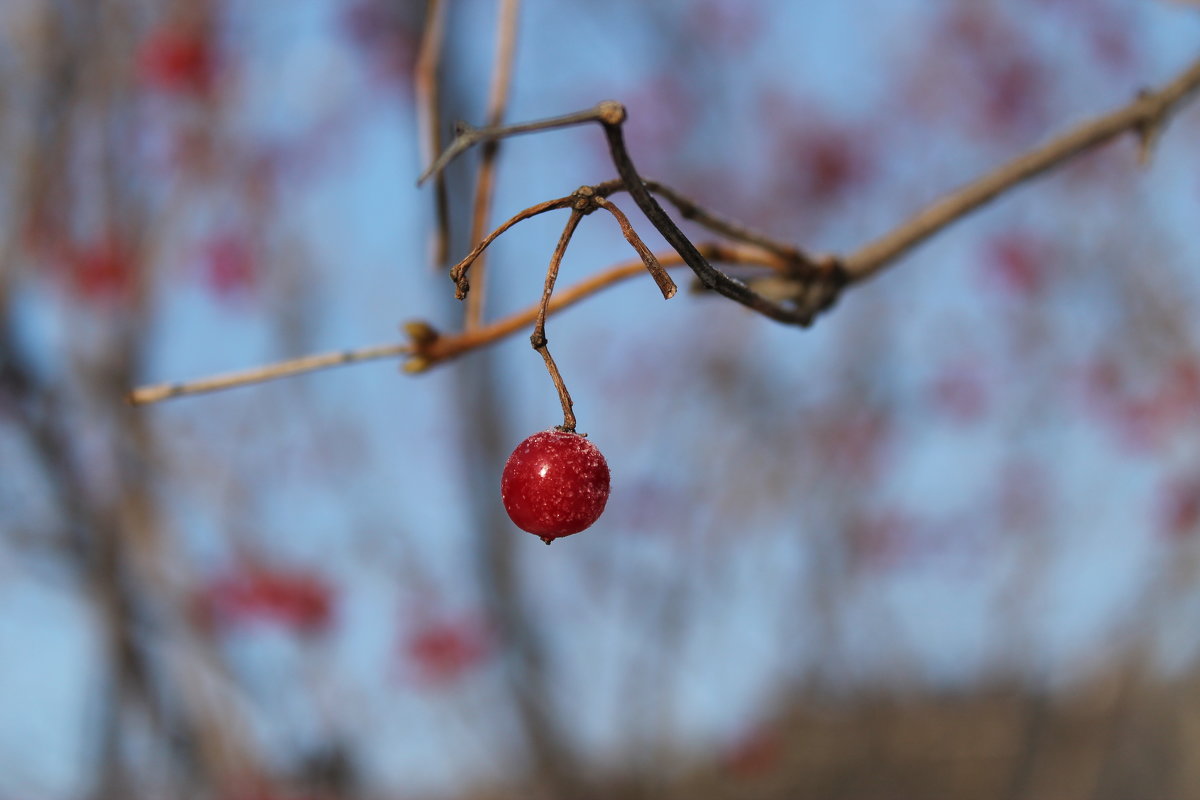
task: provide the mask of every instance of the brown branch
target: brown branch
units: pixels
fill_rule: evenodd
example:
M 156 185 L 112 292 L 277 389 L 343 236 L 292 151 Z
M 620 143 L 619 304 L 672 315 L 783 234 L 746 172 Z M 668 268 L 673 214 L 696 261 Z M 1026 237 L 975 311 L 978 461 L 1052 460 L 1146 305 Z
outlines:
M 493 67 L 486 119 L 489 126 L 499 125 L 503 118 L 509 94 L 519 18 L 520 0 L 500 0 L 495 62 Z M 493 140 L 484 144 L 476 183 L 469 242 L 478 242 L 484 234 L 494 196 L 495 170 L 500 142 Z M 476 291 L 467 297 L 464 327 L 468 330 L 480 327 L 483 321 L 485 262 L 481 253 L 474 268 Z
M 264 366 L 209 377 L 192 381 L 160 384 L 137 388 L 128 395 L 127 400 L 131 405 L 144 405 L 158 402 L 172 398 L 200 394 L 292 376 L 337 366 L 410 354 L 413 350 L 413 344 L 387 344 L 371 347 L 312 355 Z
M 424 322 L 408 323 L 405 327 L 412 341 L 314 355 L 191 381 L 158 384 L 139 387 L 128 395 L 128 401 L 135 405 L 146 405 L 170 399 L 251 385 L 329 368 L 375 360 L 409 356 L 405 371 L 416 373 L 476 349 L 493 344 L 518 332 L 536 320 L 541 307 L 540 303 L 477 329 L 456 334 L 440 334 Z M 645 264 L 639 259 L 622 263 L 557 292 L 546 306 L 546 315 L 552 315 L 611 286 L 645 273 Z M 756 248 L 706 243 L 697 246 L 707 258 L 718 262 L 768 268 L 781 274 L 787 274 L 790 266 L 776 255 Z M 666 251 L 656 254 L 656 259 L 666 268 L 675 268 L 685 265 L 676 252 Z
M 1144 143 L 1153 140 L 1172 114 L 1200 88 L 1200 59 L 1159 90 L 1141 92 L 1132 103 L 1081 124 L 1043 145 L 1014 159 L 938 200 L 902 224 L 844 258 L 842 263 L 850 281 L 858 282 L 870 277 L 939 231 L 972 212 L 1006 191 L 1062 165 L 1071 159 L 1129 132 L 1137 133 Z

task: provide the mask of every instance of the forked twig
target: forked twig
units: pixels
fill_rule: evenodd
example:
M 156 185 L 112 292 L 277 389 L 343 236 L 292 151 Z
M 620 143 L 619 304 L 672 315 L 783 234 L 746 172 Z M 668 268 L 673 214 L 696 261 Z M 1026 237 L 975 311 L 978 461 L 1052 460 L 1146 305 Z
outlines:
M 743 283 L 718 270 L 709 263 L 655 200 L 637 171 L 628 153 L 623 136 L 623 124 L 626 118 L 625 106 L 613 101 L 604 101 L 593 108 L 572 114 L 516 125 L 485 128 L 464 127 L 459 135 L 426 172 L 423 178 L 437 173 L 465 150 L 477 143 L 529 132 L 594 122 L 600 123 L 604 131 L 612 159 L 625 188 L 651 223 L 692 269 L 705 287 L 715 291 L 777 321 L 808 326 L 819 312 L 832 305 L 841 287 L 846 281 L 839 264 L 832 259 L 826 266 L 826 274 L 822 283 L 824 290 L 820 295 L 811 295 L 816 302 L 802 306 L 778 303 L 757 293 Z

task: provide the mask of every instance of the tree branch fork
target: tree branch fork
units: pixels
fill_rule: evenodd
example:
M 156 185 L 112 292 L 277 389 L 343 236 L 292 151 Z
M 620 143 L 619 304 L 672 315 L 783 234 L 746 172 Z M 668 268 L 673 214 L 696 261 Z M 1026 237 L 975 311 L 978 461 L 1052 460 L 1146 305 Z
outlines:
M 665 300 L 675 295 L 676 286 L 666 269 L 687 265 L 702 286 L 784 324 L 807 326 L 833 306 L 844 289 L 874 276 L 935 234 L 999 196 L 1121 136 L 1132 133 L 1139 141 L 1139 161 L 1146 164 L 1168 120 L 1200 90 L 1199 58 L 1171 80 L 1155 90 L 1142 90 L 1130 103 L 1078 125 L 943 196 L 902 223 L 847 255 L 812 256 L 790 242 L 780 241 L 715 214 L 657 181 L 644 179 L 635 168 L 623 140 L 624 105 L 610 100 L 583 111 L 531 122 L 483 127 L 459 126 L 455 137 L 420 178 L 421 182 L 440 173 L 452 160 L 476 145 L 518 135 L 586 124 L 601 125 L 619 179 L 577 189 L 572 194 L 523 209 L 486 236 L 449 272 L 460 300 L 468 295 L 470 267 L 493 241 L 514 225 L 550 210 L 571 209 L 570 218 L 552 258 L 540 303 L 492 323 L 471 325 L 459 333 L 442 334 L 422 320 L 403 325 L 408 342 L 316 355 L 194 381 L 137 387 L 127 397 L 135 405 L 251 384 L 341 365 L 385 358 L 405 358 L 403 371 L 416 373 L 502 339 L 534 322 L 533 346 L 545 357 L 552 376 L 557 372 L 546 348 L 545 318 L 620 281 L 648 271 Z M 553 295 L 559 262 L 580 219 L 602 209 L 614 218 L 639 259 L 617 265 Z M 648 248 L 610 196 L 625 191 L 673 249 L 656 254 Z M 725 240 L 693 244 L 655 198 L 668 202 L 682 218 L 691 220 Z M 753 267 L 770 280 L 740 280 L 715 267 L 715 263 Z M 574 427 L 565 387 L 560 387 L 566 427 Z

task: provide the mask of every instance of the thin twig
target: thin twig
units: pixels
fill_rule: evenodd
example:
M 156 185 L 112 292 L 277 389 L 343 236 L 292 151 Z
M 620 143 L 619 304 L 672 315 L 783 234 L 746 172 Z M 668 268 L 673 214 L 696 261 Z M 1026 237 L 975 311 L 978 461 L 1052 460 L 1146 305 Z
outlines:
M 408 344 L 391 343 L 358 349 L 313 355 L 249 369 L 190 381 L 150 385 L 137 388 L 127 398 L 132 405 L 144 405 L 170 399 L 256 384 L 328 368 L 374 360 L 407 356 L 417 361 L 405 371 L 415 373 L 504 339 L 523 329 L 536 320 L 541 308 L 540 302 L 523 310 L 472 331 L 455 334 L 439 334 L 423 322 L 405 325 L 412 339 Z M 556 293 L 546 307 L 546 315 L 552 315 L 622 281 L 644 274 L 644 263 L 639 259 L 619 264 Z M 786 275 L 789 266 L 774 254 L 755 248 L 708 243 L 697 245 L 708 259 L 724 263 L 763 267 Z M 656 258 L 666 269 L 684 266 L 682 259 L 673 250 L 656 253 Z
M 419 141 L 422 161 L 426 163 L 442 150 L 441 131 L 441 105 L 439 68 L 444 37 L 445 0 L 427 0 L 425 21 L 414 71 L 414 89 L 418 119 Z M 440 268 L 448 261 L 450 246 L 448 191 L 443 176 L 439 175 L 435 185 L 435 226 L 433 244 L 433 262 Z
M 972 212 L 1004 192 L 1062 165 L 1073 158 L 1131 131 L 1139 134 L 1143 142 L 1154 138 L 1175 111 L 1200 88 L 1200 60 L 1199 59 L 1159 90 L 1141 92 L 1132 103 L 1078 125 L 1044 145 L 1020 156 L 938 200 L 905 222 L 846 257 L 842 262 L 849 279 L 856 282 L 872 276 L 942 229 Z
M 496 52 L 486 116 L 487 125 L 496 126 L 502 122 L 509 96 L 521 0 L 500 0 L 499 19 L 497 26 Z M 484 143 L 476 182 L 469 241 L 478 242 L 484 234 L 494 196 L 495 171 L 499 145 L 497 140 Z M 467 296 L 464 323 L 465 329 L 470 330 L 482 325 L 485 293 L 483 281 L 485 277 L 485 256 L 481 252 L 474 267 L 475 292 Z
M 371 347 L 313 355 L 236 372 L 222 374 L 192 381 L 145 386 L 134 390 L 128 396 L 128 402 L 134 405 L 144 405 L 176 397 L 206 393 L 320 370 L 336 366 L 405 355 L 413 352 L 413 344 L 387 344 Z
M 431 177 L 438 174 L 457 157 L 474 145 L 491 140 L 496 140 L 513 136 L 590 123 L 604 120 L 612 116 L 612 106 L 618 105 L 606 100 L 591 109 L 539 120 L 505 126 L 498 126 L 487 128 L 476 128 L 463 124 L 459 126 L 458 135 L 417 180 L 419 186 Z
M 545 334 L 545 324 L 549 305 L 563 256 L 575 231 L 586 212 L 578 209 L 573 209 L 552 255 L 547 271 L 542 296 L 539 303 L 533 332 L 530 337 L 531 345 L 542 357 L 559 396 L 564 416 L 564 421 L 561 430 L 575 432 L 576 420 L 573 410 L 573 402 L 556 364 L 548 349 L 548 340 Z

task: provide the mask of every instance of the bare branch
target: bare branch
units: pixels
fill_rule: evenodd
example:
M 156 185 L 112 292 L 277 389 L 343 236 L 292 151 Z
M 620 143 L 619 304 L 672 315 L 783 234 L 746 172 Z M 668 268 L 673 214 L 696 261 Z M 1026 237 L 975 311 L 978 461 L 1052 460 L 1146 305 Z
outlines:
M 601 120 L 610 150 L 610 154 L 627 190 L 651 223 L 676 250 L 697 276 L 704 286 L 779 322 L 804 326 L 810 325 L 818 313 L 832 305 L 845 281 L 843 271 L 836 260 L 829 260 L 819 282 L 820 292 L 806 292 L 803 296 L 811 302 L 803 303 L 778 303 L 756 292 L 745 284 L 718 270 L 709 263 L 659 205 L 637 172 L 626 149 L 620 122 Z
M 661 196 L 677 208 L 684 219 L 691 220 L 720 235 L 774 252 L 799 266 L 807 267 L 811 269 L 819 269 L 819 262 L 792 243 L 783 242 L 751 229 L 741 223 L 727 219 L 705 209 L 697 203 L 671 188 L 657 181 L 646 179 L 645 184 L 650 191 Z
M 410 354 L 413 348 L 412 344 L 388 344 L 373 347 L 307 356 L 278 363 L 186 382 L 170 383 L 141 387 L 131 392 L 126 399 L 134 405 L 144 405 L 172 398 L 206 393 L 311 372 L 336 366 Z
M 1062 165 L 1074 158 L 1129 132 L 1138 133 L 1144 143 L 1153 141 L 1170 116 L 1200 88 L 1200 60 L 1199 59 L 1159 90 L 1141 92 L 1132 103 L 1075 127 L 1044 145 L 1020 156 L 936 201 L 909 220 L 844 258 L 843 265 L 851 281 L 857 282 L 870 277 L 939 231 L 972 212 L 1006 191 Z

